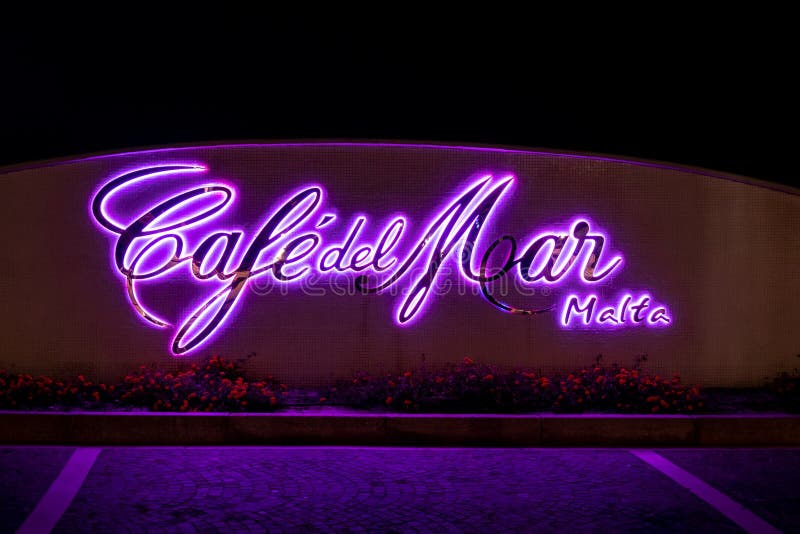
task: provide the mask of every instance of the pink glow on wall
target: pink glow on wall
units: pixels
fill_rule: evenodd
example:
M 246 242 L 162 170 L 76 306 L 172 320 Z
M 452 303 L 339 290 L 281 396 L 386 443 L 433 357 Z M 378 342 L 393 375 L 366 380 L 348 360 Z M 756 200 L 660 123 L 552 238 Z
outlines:
M 673 320 L 670 312 L 647 292 L 624 291 L 612 307 L 596 293 L 574 293 L 543 308 L 527 309 L 502 302 L 493 291 L 493 285 L 508 280 L 523 286 L 545 286 L 586 289 L 609 285 L 625 264 L 623 256 L 610 251 L 611 237 L 586 216 L 573 216 L 568 224 L 539 230 L 521 246 L 514 236 L 487 234 L 488 222 L 503 219 L 503 203 L 513 201 L 514 176 L 489 174 L 466 182 L 462 189 L 443 198 L 434 215 L 372 214 L 365 205 L 364 212 L 343 216 L 325 203 L 346 191 L 327 192 L 323 185 L 309 183 L 288 193 L 256 224 L 245 220 L 240 226 L 215 222 L 231 218 L 238 195 L 232 179 L 211 178 L 200 185 L 160 193 L 153 184 L 209 174 L 205 165 L 195 162 L 154 165 L 130 170 L 108 180 L 93 194 L 89 212 L 99 229 L 116 237 L 111 253 L 112 266 L 125 282 L 129 303 L 151 326 L 162 328 L 173 326 L 156 310 L 150 310 L 140 301 L 138 285 L 166 281 L 178 272 L 191 277 L 204 296 L 178 318 L 170 350 L 176 355 L 191 353 L 221 334 L 234 316 L 251 281 L 262 276 L 293 288 L 310 277 L 318 280 L 344 274 L 360 293 L 397 294 L 394 323 L 406 328 L 434 312 L 435 289 L 446 274 L 441 267 L 452 262 L 465 284 L 479 288 L 486 301 L 500 311 L 522 315 L 550 314 L 563 329 L 650 327 L 669 327 Z M 133 216 L 116 213 L 113 204 L 132 197 L 146 205 Z

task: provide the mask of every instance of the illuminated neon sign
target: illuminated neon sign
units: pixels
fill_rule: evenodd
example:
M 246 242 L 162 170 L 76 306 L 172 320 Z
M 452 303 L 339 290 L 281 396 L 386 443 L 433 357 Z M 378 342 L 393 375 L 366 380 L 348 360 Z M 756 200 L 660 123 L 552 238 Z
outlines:
M 234 187 L 218 181 L 152 198 L 148 183 L 190 173 L 204 173 L 208 169 L 198 164 L 173 164 L 136 169 L 107 181 L 93 196 L 90 207 L 92 217 L 103 230 L 116 236 L 112 254 L 113 266 L 124 279 L 131 306 L 154 326 L 166 327 L 170 324 L 142 304 L 136 287 L 184 269 L 200 284 L 216 285 L 201 304 L 184 314 L 170 348 L 176 356 L 197 349 L 218 333 L 242 299 L 245 288 L 256 278 L 269 276 L 279 284 L 297 284 L 311 275 L 349 275 L 356 290 L 365 293 L 381 293 L 403 286 L 394 318 L 398 326 L 408 326 L 423 316 L 446 261 L 454 261 L 463 280 L 478 287 L 486 300 L 501 311 L 530 316 L 554 311 L 561 328 L 623 328 L 636 326 L 663 327 L 672 323 L 671 313 L 648 294 L 622 293 L 613 306 L 607 306 L 596 293 L 569 294 L 560 302 L 544 308 L 521 309 L 501 301 L 491 291 L 492 284 L 509 277 L 524 285 L 561 285 L 570 280 L 588 288 L 609 280 L 624 266 L 623 256 L 608 252 L 608 236 L 593 227 L 587 217 L 577 217 L 565 227 L 545 229 L 524 243 L 507 234 L 491 240 L 484 235 L 486 223 L 499 212 L 500 204 L 511 188 L 515 178 L 486 176 L 472 182 L 444 202 L 440 210 L 427 220 L 420 235 L 408 235 L 409 219 L 399 214 L 374 226 L 367 215 L 355 215 L 343 240 L 324 237 L 336 224 L 337 215 L 324 209 L 325 188 L 310 183 L 290 193 L 257 225 L 258 231 L 248 237 L 243 229 L 215 227 L 212 223 L 232 207 L 237 197 Z M 123 222 L 109 205 L 131 196 L 148 200 L 147 209 Z M 366 240 L 368 227 L 377 238 Z

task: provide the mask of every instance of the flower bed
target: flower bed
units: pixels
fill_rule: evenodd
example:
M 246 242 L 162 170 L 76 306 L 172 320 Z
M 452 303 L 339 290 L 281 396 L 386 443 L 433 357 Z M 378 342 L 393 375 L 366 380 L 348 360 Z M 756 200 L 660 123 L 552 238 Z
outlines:
M 434 372 L 421 371 L 373 376 L 362 374 L 331 389 L 328 396 L 332 403 L 364 408 L 384 407 L 394 411 L 459 412 L 480 412 L 503 413 L 549 411 L 560 413 L 600 412 L 615 413 L 650 413 L 655 414 L 696 413 L 704 410 L 705 404 L 698 386 L 684 386 L 677 375 L 666 379 L 646 372 L 642 366 L 646 356 L 639 356 L 631 369 L 615 365 L 602 365 L 602 356 L 598 356 L 594 364 L 570 373 L 547 375 L 527 370 L 499 371 L 494 367 L 474 362 L 471 358 L 464 358 L 462 362 Z
M 271 376 L 261 380 L 247 379 L 241 360 L 229 360 L 215 356 L 172 373 L 154 366 L 143 366 L 114 383 L 95 383 L 83 376 L 62 380 L 0 370 L 0 409 L 25 410 L 134 410 L 192 412 L 269 412 L 300 403 L 338 406 L 391 412 L 466 413 L 523 413 L 540 412 L 573 413 L 593 412 L 608 413 L 670 414 L 800 411 L 800 374 L 782 375 L 765 387 L 740 390 L 712 390 L 682 384 L 678 376 L 663 378 L 645 371 L 645 356 L 637 357 L 630 367 L 604 364 L 600 356 L 591 365 L 569 372 L 548 374 L 525 369 L 506 371 L 465 358 L 460 363 L 433 370 L 420 369 L 374 376 L 361 373 L 324 390 L 321 395 L 312 391 L 290 387 Z
M 770 391 L 775 394 L 782 408 L 791 413 L 800 413 L 800 374 L 796 368 L 792 373 L 783 373 L 768 385 Z
M 252 411 L 261 412 L 272 411 L 285 405 L 288 387 L 270 376 L 261 381 L 246 381 L 240 361 L 228 361 L 216 355 L 205 361 L 189 365 L 186 369 L 171 374 L 154 366 L 142 366 L 115 384 L 95 383 L 80 375 L 72 379 L 57 380 L 44 376 L 34 377 L 28 374 L 16 374 L 0 369 L 0 409 L 64 409 L 75 408 L 91 410 L 104 409 L 141 409 L 157 411 L 211 412 Z

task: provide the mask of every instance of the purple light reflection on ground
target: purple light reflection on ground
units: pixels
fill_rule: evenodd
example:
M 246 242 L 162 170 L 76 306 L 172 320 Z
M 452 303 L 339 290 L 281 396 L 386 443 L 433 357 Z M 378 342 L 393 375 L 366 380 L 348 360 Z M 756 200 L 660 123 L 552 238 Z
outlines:
M 624 450 L 582 449 L 513 449 L 298 447 L 105 447 L 74 500 L 55 528 L 56 533 L 80 530 L 110 531 L 120 524 L 132 529 L 191 529 L 203 531 L 288 530 L 461 531 L 465 530 L 571 531 L 596 530 L 611 531 L 646 530 L 656 532 L 692 531 L 737 532 L 737 527 L 698 497 Z M 781 452 L 745 451 L 739 453 L 739 500 L 745 507 L 758 507 L 756 500 L 770 494 L 769 520 L 778 527 L 790 528 L 797 515 L 792 499 L 797 495 L 794 480 L 800 468 L 800 454 L 796 449 Z M 758 462 L 773 454 L 779 454 L 783 468 L 762 473 L 746 469 L 749 459 Z M 33 448 L 4 449 L 15 457 L 21 474 L 29 467 L 24 455 Z M 699 461 L 710 455 L 724 459 L 726 451 L 684 451 Z M 768 493 L 759 495 L 746 491 L 749 478 Z M 16 475 L 3 471 L 4 479 L 11 481 Z

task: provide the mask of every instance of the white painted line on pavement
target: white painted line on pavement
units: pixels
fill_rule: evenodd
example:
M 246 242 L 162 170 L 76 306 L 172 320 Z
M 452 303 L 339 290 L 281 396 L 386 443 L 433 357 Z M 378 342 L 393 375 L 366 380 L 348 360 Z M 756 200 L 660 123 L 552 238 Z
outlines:
M 78 492 L 102 448 L 77 448 L 39 502 L 18 530 L 16 534 L 39 534 L 51 532 Z
M 740 504 L 680 467 L 653 451 L 647 450 L 630 450 L 630 452 L 696 495 L 746 531 L 752 533 L 777 533 L 782 532 L 771 525 Z

